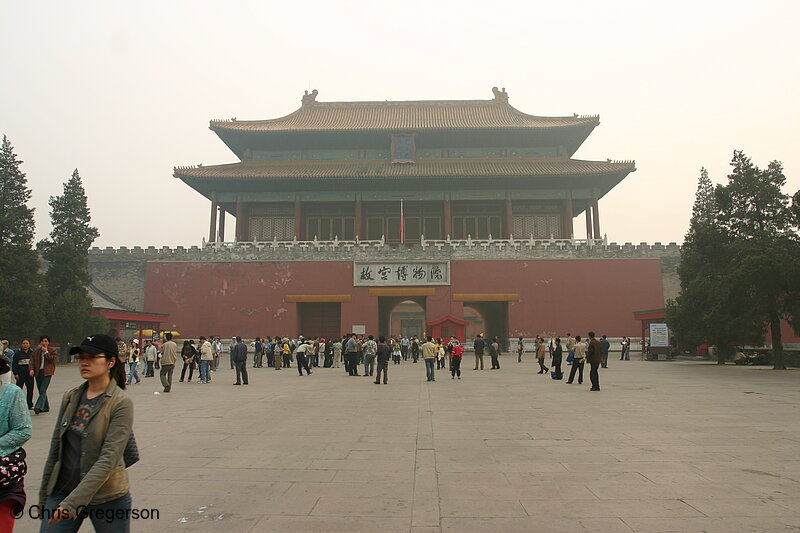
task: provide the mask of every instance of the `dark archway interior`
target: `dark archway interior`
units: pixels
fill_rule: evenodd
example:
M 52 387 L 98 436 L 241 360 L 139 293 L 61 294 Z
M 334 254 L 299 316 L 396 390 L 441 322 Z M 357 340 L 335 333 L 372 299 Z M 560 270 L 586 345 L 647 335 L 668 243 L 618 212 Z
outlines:
M 483 319 L 484 331 L 470 332 L 476 334 L 483 333 L 485 338 L 490 339 L 495 335 L 499 337 L 504 351 L 508 349 L 507 343 L 508 335 L 508 302 L 503 301 L 501 302 L 464 302 L 464 307 L 469 307 L 480 313 Z M 468 342 L 472 340 L 468 338 Z

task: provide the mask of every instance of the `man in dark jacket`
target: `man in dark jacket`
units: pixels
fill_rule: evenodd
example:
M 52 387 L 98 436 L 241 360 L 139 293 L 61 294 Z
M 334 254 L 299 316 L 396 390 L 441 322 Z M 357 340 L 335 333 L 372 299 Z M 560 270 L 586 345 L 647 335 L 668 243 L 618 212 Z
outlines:
M 607 368 L 608 364 L 608 359 L 610 348 L 610 344 L 608 340 L 606 335 L 602 335 L 599 343 L 601 348 L 602 356 L 601 368 Z
M 485 346 L 485 341 L 482 334 L 479 334 L 475 340 L 473 346 L 475 353 L 475 366 L 474 370 L 478 370 L 479 364 L 482 371 L 483 369 L 483 357 Z
M 602 361 L 602 348 L 599 341 L 595 337 L 595 332 L 591 331 L 588 333 L 589 337 L 589 344 L 587 352 L 587 360 L 590 364 L 590 378 L 592 386 L 590 390 L 593 391 L 600 391 L 598 369 Z
M 380 383 L 381 372 L 383 372 L 383 384 L 387 384 L 388 378 L 388 364 L 391 357 L 391 349 L 386 343 L 385 336 L 380 336 L 376 354 L 377 363 L 376 380 L 374 381 L 375 385 Z
M 231 348 L 231 358 L 234 364 L 236 371 L 236 381 L 233 385 L 248 385 L 248 376 L 246 367 L 247 363 L 247 347 L 242 341 L 240 336 L 236 336 L 236 343 Z

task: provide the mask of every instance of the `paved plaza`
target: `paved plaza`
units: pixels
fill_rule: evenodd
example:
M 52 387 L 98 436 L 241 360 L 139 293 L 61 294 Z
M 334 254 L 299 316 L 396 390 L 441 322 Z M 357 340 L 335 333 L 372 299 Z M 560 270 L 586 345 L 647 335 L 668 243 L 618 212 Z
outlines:
M 520 365 L 514 355 L 501 357 L 502 370 L 472 371 L 472 355 L 466 353 L 461 381 L 440 370 L 434 383 L 426 383 L 423 362 L 389 366 L 389 385 L 375 385 L 366 377 L 348 377 L 342 369 L 315 369 L 311 376 L 298 377 L 296 370 L 250 369 L 250 386 L 233 387 L 233 372 L 226 367 L 215 373 L 213 384 L 175 383 L 170 394 L 159 394 L 158 378 L 148 378 L 129 389 L 136 405 L 135 432 L 143 459 L 129 470 L 135 509 L 158 508 L 160 520 L 135 520 L 133 532 L 213 531 L 243 532 L 503 532 L 747 532 L 800 531 L 800 372 L 683 361 L 663 362 L 613 361 L 600 374 L 602 392 L 589 392 L 588 371 L 583 386 L 541 376 L 531 355 Z M 34 504 L 55 416 L 53 412 L 34 417 L 34 437 L 28 444 L 30 472 L 26 480 L 30 503 Z M 57 406 L 63 391 L 81 382 L 74 364 L 60 367 L 51 386 L 51 403 Z M 23 517 L 15 532 L 37 531 L 37 522 Z

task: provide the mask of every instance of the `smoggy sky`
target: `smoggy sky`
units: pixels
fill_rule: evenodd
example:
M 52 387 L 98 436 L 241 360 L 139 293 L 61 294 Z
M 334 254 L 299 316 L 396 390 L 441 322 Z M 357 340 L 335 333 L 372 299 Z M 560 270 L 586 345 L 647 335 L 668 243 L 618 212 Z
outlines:
M 644 2 L 640 1 L 504 2 L 469 1 L 195 2 L 34 2 L 4 1 L 0 21 L 0 132 L 11 139 L 32 188 L 39 240 L 50 231 L 48 196 L 60 194 L 73 169 L 78 167 L 88 194 L 93 222 L 101 231 L 95 246 L 197 245 L 208 235 L 210 202 L 172 176 L 173 165 L 230 163 L 238 160 L 207 126 L 210 119 L 237 117 L 241 120 L 275 118 L 296 110 L 304 89 L 319 89 L 319 101 L 450 99 L 492 99 L 491 86 L 506 87 L 513 107 L 533 115 L 600 114 L 601 123 L 574 157 L 580 159 L 635 159 L 638 169 L 600 201 L 601 231 L 613 242 L 681 242 L 686 230 L 701 166 L 708 168 L 714 182 L 725 182 L 734 148 L 744 150 L 760 167 L 775 159 L 783 161 L 790 195 L 800 188 L 800 151 L 798 147 L 800 59 L 797 2 Z M 577 237 L 586 236 L 583 216 L 573 220 Z M 227 239 L 232 239 L 234 223 L 228 222 Z

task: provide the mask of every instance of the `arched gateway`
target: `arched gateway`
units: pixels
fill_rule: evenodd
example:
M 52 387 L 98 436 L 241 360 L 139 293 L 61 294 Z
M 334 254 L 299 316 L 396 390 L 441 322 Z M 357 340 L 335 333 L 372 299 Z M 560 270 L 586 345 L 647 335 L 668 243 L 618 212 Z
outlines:
M 664 307 L 660 258 L 645 252 L 618 253 L 602 245 L 598 201 L 636 167 L 632 161 L 582 161 L 571 157 L 599 123 L 598 116 L 541 117 L 525 114 L 510 105 L 506 91 L 495 90 L 493 99 L 383 102 L 318 102 L 316 90 L 303 98 L 302 107 L 281 118 L 251 121 L 234 120 L 212 121 L 210 127 L 240 160 L 232 164 L 175 168 L 174 176 L 211 201 L 209 240 L 196 250 L 142 252 L 144 307 L 169 313 L 178 330 L 189 336 L 219 331 L 220 335 L 334 335 L 357 329 L 374 334 L 391 334 L 391 312 L 403 302 L 414 302 L 424 310 L 424 327 L 466 332 L 478 315 L 487 335 L 532 336 L 544 327 L 576 331 L 592 328 L 615 335 L 638 333 L 632 310 Z M 573 239 L 573 218 L 585 213 L 588 240 Z M 234 242 L 224 242 L 226 217 L 236 216 Z M 589 294 L 605 302 L 604 308 L 579 304 Z M 112 274 L 95 277 L 107 292 L 112 289 Z M 92 255 L 94 273 L 112 256 Z

